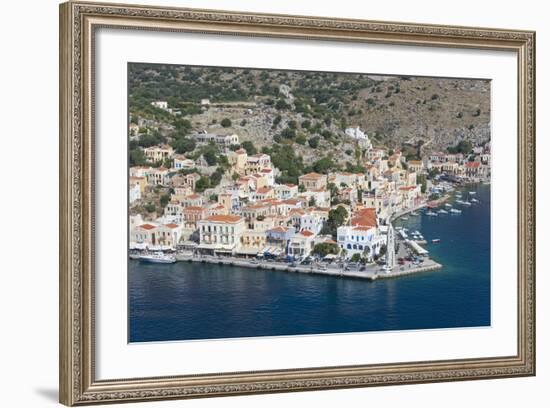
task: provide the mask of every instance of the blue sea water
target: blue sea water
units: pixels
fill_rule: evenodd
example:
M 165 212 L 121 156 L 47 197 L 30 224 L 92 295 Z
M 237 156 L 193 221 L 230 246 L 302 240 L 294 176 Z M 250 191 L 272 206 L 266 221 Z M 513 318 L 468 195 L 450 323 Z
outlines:
M 470 207 L 452 204 L 463 211 L 461 215 L 417 216 L 396 223 L 412 230 L 419 230 L 430 243 L 426 245 L 431 257 L 445 266 L 439 270 L 396 278 L 373 281 L 240 268 L 236 267 L 181 262 L 169 265 L 144 264 L 137 261 L 129 261 L 129 342 L 135 342 L 337 333 L 397 330 L 490 326 L 490 185 L 472 185 L 463 188 L 463 197 L 470 198 L 469 191 L 477 191 L 475 197 L 481 202 Z M 442 240 L 437 245 L 430 242 L 435 238 Z

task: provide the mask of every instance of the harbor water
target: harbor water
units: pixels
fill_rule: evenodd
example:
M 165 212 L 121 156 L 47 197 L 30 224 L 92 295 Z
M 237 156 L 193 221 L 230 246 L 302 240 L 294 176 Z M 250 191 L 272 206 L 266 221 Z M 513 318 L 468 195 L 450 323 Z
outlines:
M 397 220 L 394 225 L 420 232 L 429 243 L 423 246 L 430 252 L 430 257 L 444 266 L 438 270 L 390 279 L 367 280 L 292 273 L 219 265 L 182 262 L 162 265 L 129 260 L 128 288 L 129 304 L 129 342 L 136 342 L 339 333 L 397 330 L 452 328 L 487 326 L 491 324 L 490 299 L 490 185 L 475 184 L 460 189 L 463 200 L 474 198 L 480 201 L 467 206 L 449 200 L 453 207 L 462 210 L 462 214 L 442 214 L 428 217 L 422 210 L 419 215 Z M 440 239 L 439 243 L 432 243 L 432 239 Z

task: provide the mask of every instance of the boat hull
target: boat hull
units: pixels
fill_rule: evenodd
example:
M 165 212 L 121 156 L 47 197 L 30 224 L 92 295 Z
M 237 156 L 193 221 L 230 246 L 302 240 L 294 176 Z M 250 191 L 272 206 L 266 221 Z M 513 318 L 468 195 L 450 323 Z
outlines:
M 171 264 L 176 262 L 176 258 L 162 259 L 145 257 L 141 257 L 138 259 L 142 262 L 150 263 L 163 264 Z

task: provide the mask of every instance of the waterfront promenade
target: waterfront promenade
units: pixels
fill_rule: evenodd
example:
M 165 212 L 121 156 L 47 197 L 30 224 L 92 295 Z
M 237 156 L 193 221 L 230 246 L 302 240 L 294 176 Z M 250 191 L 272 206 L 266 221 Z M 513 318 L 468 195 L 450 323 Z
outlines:
M 324 264 L 316 263 L 309 265 L 299 265 L 293 266 L 287 263 L 274 261 L 264 261 L 241 259 L 230 257 L 202 256 L 178 254 L 177 257 L 178 261 L 184 261 L 196 263 L 206 263 L 233 266 L 254 269 L 260 269 L 308 274 L 314 274 L 373 280 L 386 278 L 390 278 L 434 270 L 439 269 L 443 266 L 430 259 L 425 259 L 423 263 L 416 265 L 411 262 L 407 262 L 403 265 L 396 265 L 393 270 L 388 272 L 382 269 L 382 266 L 375 264 L 366 265 L 364 270 L 346 268 L 341 264 Z

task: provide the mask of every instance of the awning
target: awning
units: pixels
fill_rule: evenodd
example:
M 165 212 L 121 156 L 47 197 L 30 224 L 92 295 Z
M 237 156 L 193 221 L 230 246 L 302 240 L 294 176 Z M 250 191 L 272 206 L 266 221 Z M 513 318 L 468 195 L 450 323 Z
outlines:
M 233 252 L 233 250 L 231 249 L 226 249 L 223 248 L 219 249 L 215 249 L 214 252 L 219 253 L 228 254 L 232 254 Z
M 259 251 L 259 249 L 258 248 L 242 247 L 235 251 L 236 254 L 247 255 L 257 255 Z
M 197 246 L 198 249 L 202 249 L 215 250 L 219 248 L 217 245 L 211 244 L 202 243 Z

